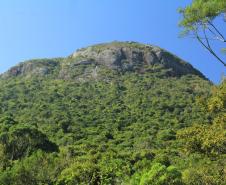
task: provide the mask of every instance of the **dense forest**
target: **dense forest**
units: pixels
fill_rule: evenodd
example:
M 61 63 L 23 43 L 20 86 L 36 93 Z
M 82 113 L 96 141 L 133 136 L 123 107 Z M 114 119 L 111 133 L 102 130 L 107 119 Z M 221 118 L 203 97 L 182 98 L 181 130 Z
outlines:
M 225 167 L 226 139 L 225 133 L 226 113 L 226 81 L 222 80 L 221 85 L 215 86 L 198 71 L 189 64 L 161 48 L 132 42 L 116 42 L 108 44 L 101 44 L 81 49 L 67 58 L 33 60 L 21 63 L 0 76 L 0 185 L 99 185 L 121 184 L 130 185 L 204 185 L 224 185 L 226 181 Z

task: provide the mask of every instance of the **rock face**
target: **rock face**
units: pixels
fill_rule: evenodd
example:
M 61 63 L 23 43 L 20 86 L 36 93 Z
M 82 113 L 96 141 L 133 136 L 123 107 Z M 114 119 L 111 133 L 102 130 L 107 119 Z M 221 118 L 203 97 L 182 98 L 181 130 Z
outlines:
M 52 59 L 41 59 L 39 60 L 32 60 L 18 64 L 18 65 L 13 67 L 6 72 L 1 75 L 2 78 L 6 78 L 20 76 L 28 76 L 26 77 L 33 76 L 44 76 L 49 74 L 57 67 L 59 63 L 56 60 Z
M 194 74 L 202 76 L 201 73 L 194 69 L 192 66 L 176 56 L 158 47 L 154 46 L 141 44 L 134 42 L 112 42 L 114 43 L 95 45 L 96 46 L 91 46 L 87 48 L 79 50 L 72 54 L 71 58 L 78 58 L 76 57 L 85 58 L 94 61 L 98 64 L 106 66 L 113 69 L 117 69 L 125 71 L 138 69 L 142 69 L 147 66 L 161 65 L 166 68 L 172 69 L 173 74 L 175 75 Z
M 134 42 L 111 42 L 113 43 L 101 44 L 92 46 L 78 50 L 70 56 L 64 59 L 38 60 L 22 63 L 12 68 L 7 72 L 0 76 L 4 78 L 23 75 L 23 76 L 30 75 L 35 75 L 42 76 L 50 74 L 57 71 L 57 76 L 61 78 L 71 78 L 71 74 L 78 69 L 79 66 L 92 66 L 87 69 L 82 71 L 87 75 L 93 74 L 94 76 L 98 76 L 97 66 L 103 66 L 113 70 L 124 71 L 133 71 L 144 72 L 148 69 L 153 67 L 160 66 L 171 71 L 170 74 L 172 76 L 179 76 L 188 74 L 192 74 L 204 77 L 201 73 L 192 67 L 192 66 L 176 56 L 156 46 L 146 45 Z

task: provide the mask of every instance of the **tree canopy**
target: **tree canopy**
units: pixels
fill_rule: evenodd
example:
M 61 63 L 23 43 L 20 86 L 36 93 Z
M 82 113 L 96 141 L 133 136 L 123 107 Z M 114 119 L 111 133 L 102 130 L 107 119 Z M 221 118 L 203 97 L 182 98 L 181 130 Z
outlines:
M 189 65 L 182 68 L 176 68 L 176 75 L 166 66 L 159 62 L 149 66 L 144 65 L 142 70 L 122 70 L 112 69 L 102 65 L 98 65 L 98 72 L 99 78 L 87 78 L 88 73 L 97 67 L 93 64 L 86 61 L 78 64 L 72 57 L 65 59 L 38 60 L 24 65 L 33 64 L 26 75 L 24 69 L 22 74 L 17 76 L 11 75 L 6 78 L 0 78 L 0 185 L 9 185 L 114 185 L 126 184 L 135 185 L 201 185 L 205 184 L 212 185 L 225 185 L 226 180 L 225 167 L 225 120 L 226 84 L 224 80 L 220 86 L 215 86 L 197 71 L 193 70 Z M 55 67 L 51 65 L 46 75 L 40 74 L 40 67 L 61 62 Z M 65 78 L 57 75 L 61 67 L 70 69 L 63 73 Z M 190 69 L 189 71 L 178 74 L 179 70 Z M 169 57 L 167 61 L 175 64 L 173 58 Z M 31 76 L 31 69 L 35 70 L 35 65 L 39 66 Z M 141 56 L 133 49 L 132 55 Z

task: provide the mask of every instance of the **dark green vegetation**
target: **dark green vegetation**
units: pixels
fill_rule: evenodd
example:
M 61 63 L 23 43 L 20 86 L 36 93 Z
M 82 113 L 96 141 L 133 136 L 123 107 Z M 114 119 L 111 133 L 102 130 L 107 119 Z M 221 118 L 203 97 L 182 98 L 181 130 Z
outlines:
M 157 185 L 180 185 L 184 184 L 193 185 L 221 185 L 225 184 L 225 122 L 226 82 L 222 83 L 219 87 L 215 87 L 191 66 L 175 56 L 159 48 L 135 43 L 113 43 L 104 45 L 99 45 L 80 50 L 67 58 L 28 61 L 13 68 L 1 76 L 0 85 L 0 185 L 68 185 L 85 184 L 96 185 L 100 184 Z

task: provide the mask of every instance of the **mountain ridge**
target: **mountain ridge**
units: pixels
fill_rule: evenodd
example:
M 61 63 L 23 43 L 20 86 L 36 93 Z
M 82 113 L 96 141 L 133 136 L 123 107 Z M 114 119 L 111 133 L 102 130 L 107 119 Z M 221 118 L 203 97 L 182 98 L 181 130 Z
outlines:
M 169 70 L 168 75 L 173 76 L 179 76 L 189 74 L 197 75 L 201 77 L 206 79 L 203 74 L 196 69 L 190 64 L 181 59 L 175 55 L 167 51 L 156 46 L 149 45 L 136 42 L 109 42 L 111 43 L 98 44 L 79 49 L 67 57 L 63 58 L 41 59 L 29 60 L 18 64 L 0 75 L 1 78 L 8 78 L 18 76 L 27 76 L 33 75 L 40 76 L 44 76 L 55 73 L 57 78 L 63 78 L 79 65 L 93 65 L 92 69 L 89 70 L 89 74 L 95 73 L 97 77 L 97 70 L 98 66 L 106 67 L 111 70 L 114 70 L 122 72 L 134 71 L 138 72 L 143 73 L 151 69 L 153 69 L 157 66 Z

